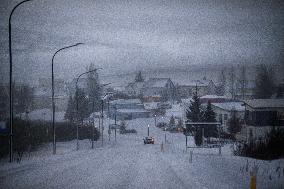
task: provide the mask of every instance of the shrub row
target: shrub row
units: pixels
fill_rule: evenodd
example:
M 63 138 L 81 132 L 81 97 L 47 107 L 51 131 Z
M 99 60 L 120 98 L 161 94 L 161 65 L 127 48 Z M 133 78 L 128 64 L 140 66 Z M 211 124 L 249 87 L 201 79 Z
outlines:
M 53 138 L 53 130 L 51 122 L 41 121 L 27 121 L 19 119 L 14 119 L 13 126 L 13 151 L 20 153 L 31 150 L 35 150 L 39 145 L 46 143 L 52 142 Z M 55 123 L 56 133 L 56 141 L 68 141 L 76 139 L 76 125 L 71 123 L 65 122 L 60 123 Z M 86 125 L 79 127 L 79 140 L 86 139 L 92 139 L 92 129 L 94 129 L 94 140 L 98 140 L 99 136 L 99 131 L 95 128 L 90 125 Z M 9 153 L 9 136 L 0 136 L 0 158 L 1 158 Z
M 282 129 L 272 129 L 266 136 L 264 139 L 257 141 L 251 141 L 247 143 L 239 144 L 234 152 L 235 155 L 245 156 L 246 157 L 250 157 L 258 159 L 269 160 L 275 159 L 284 158 L 284 130 Z

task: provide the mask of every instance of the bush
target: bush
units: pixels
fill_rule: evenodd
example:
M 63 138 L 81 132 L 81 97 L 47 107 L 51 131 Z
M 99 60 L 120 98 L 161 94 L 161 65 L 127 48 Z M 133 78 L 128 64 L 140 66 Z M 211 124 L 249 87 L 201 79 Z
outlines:
M 235 155 L 250 157 L 258 159 L 269 160 L 275 159 L 282 158 L 284 157 L 284 130 L 278 129 L 273 128 L 266 136 L 264 140 L 254 141 L 252 141 L 248 143 L 239 144 L 234 152 Z
M 138 132 L 134 129 L 126 129 L 127 125 L 126 127 L 126 123 L 123 119 L 123 121 L 121 121 L 120 128 L 120 134 L 135 133 L 136 133 Z
M 35 150 L 39 145 L 53 141 L 53 130 L 52 126 L 50 122 L 40 121 L 27 121 L 19 119 L 14 119 L 13 130 L 14 137 L 13 138 L 13 151 L 18 153 L 22 153 L 26 151 Z M 77 138 L 76 131 L 76 125 L 71 123 L 64 122 L 55 124 L 56 130 L 56 141 L 69 141 Z M 83 126 L 79 128 L 79 140 L 86 139 L 92 139 L 92 129 L 93 129 L 91 125 L 86 125 L 88 126 Z M 1 136 L 0 139 L 1 146 L 0 147 L 0 158 L 8 154 L 9 152 L 9 136 Z M 99 136 L 99 131 L 94 127 L 94 140 L 98 140 Z

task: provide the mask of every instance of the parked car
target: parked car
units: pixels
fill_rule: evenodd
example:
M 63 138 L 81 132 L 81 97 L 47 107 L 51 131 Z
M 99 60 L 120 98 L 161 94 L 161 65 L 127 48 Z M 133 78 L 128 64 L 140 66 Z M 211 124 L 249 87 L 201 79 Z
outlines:
M 144 144 L 154 144 L 154 138 L 152 137 L 146 137 L 142 140 L 144 140 Z

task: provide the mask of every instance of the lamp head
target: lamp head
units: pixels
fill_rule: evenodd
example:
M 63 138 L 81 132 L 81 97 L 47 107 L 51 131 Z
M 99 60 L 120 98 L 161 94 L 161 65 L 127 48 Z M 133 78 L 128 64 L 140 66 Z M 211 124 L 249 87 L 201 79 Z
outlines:
M 82 45 L 85 43 L 76 43 L 75 46 Z

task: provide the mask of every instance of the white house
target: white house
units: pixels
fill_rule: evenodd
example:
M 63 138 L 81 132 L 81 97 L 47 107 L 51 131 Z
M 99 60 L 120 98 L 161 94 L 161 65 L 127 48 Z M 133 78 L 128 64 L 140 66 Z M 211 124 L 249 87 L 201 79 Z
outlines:
M 115 117 L 120 120 L 132 119 L 141 118 L 146 118 L 151 116 L 151 112 L 145 109 L 140 99 L 130 99 L 126 100 L 122 99 L 118 99 L 110 102 L 110 114 L 111 118 L 115 118 Z
M 144 98 L 156 96 L 158 95 L 161 96 L 162 100 L 171 101 L 176 99 L 176 90 L 174 85 L 170 78 L 149 78 L 145 83 L 144 81 L 143 90 L 142 88 L 143 92 L 142 93 Z
M 232 115 L 232 112 L 235 111 L 237 117 L 241 119 L 239 120 L 243 120 L 244 118 L 245 111 L 245 107 L 243 106 L 243 102 L 224 102 L 220 103 L 212 103 L 212 108 L 215 113 L 216 113 L 216 120 L 222 123 L 222 127 L 224 131 L 228 131 L 228 122 Z

